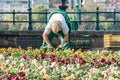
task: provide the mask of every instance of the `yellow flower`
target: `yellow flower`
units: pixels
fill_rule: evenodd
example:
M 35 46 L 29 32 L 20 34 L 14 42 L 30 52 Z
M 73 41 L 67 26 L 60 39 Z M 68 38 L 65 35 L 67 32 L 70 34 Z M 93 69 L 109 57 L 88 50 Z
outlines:
M 65 78 L 67 79 L 65 80 L 73 80 L 71 76 L 69 76 Z
M 99 54 L 93 54 L 94 58 L 95 57 L 99 56 Z
M 25 66 L 22 62 L 20 65 L 20 68 L 25 69 Z
M 75 50 L 70 48 L 64 52 L 67 54 L 71 54 L 69 55 L 76 53 L 73 51 Z
M 9 74 L 7 73 L 9 73 L 9 69 L 5 69 L 5 73 Z
M 6 67 L 6 65 L 3 61 L 0 65 L 4 67 L 5 65 Z
M 57 63 L 54 65 L 57 67 L 59 67 L 59 64 Z
M 81 52 L 83 50 L 80 48 L 77 50 Z
M 107 56 L 110 58 L 112 58 L 112 54 L 111 53 Z
M 18 50 L 22 51 L 22 47 L 20 46 L 19 45 Z
M 39 49 L 36 49 L 32 52 L 39 53 Z
M 103 78 L 98 78 L 98 80 L 103 80 Z
M 88 55 L 92 55 L 93 53 L 93 52 L 89 50 L 87 51 Z
M 2 52 L 6 50 L 6 48 L 0 48 L 1 53 Z
M 104 53 L 102 52 L 100 52 L 99 56 L 103 57 L 104 55 Z
M 48 80 L 49 79 L 49 75 L 47 74 L 45 74 L 44 77 L 44 79 Z
M 46 69 L 44 68 L 38 73 L 41 75 L 45 75 L 46 73 Z
M 32 46 L 28 46 L 27 48 L 28 50 L 32 50 Z
M 10 47 L 9 46 L 8 51 L 12 51 L 12 49 L 14 48 Z
M 64 70 L 61 74 L 62 77 L 64 77 L 68 75 Z
M 1 68 L 1 71 L 5 73 L 5 68 Z
M 104 76 L 105 77 L 109 77 L 111 70 L 109 67 L 107 70 L 102 72 Z
M 82 58 L 85 59 L 87 57 L 84 55 L 82 55 Z
M 79 54 L 83 51 L 82 50 L 81 47 L 80 49 L 79 49 L 74 53 Z
M 64 51 L 63 50 L 59 50 L 60 53 L 63 54 L 64 54 Z
M 120 71 L 117 71 L 116 74 L 115 74 L 118 79 L 120 75 Z

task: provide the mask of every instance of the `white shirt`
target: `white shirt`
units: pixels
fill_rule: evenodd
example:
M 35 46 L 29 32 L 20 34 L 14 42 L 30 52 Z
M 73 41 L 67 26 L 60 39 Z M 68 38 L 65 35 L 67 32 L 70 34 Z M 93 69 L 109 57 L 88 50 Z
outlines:
M 63 15 L 59 13 L 56 13 L 52 15 L 49 22 L 48 23 L 46 27 L 44 32 L 47 34 L 49 34 L 51 31 L 50 26 L 51 22 L 56 20 L 61 22 L 62 26 L 61 25 L 62 31 L 64 34 L 68 33 L 69 29 L 67 24 Z

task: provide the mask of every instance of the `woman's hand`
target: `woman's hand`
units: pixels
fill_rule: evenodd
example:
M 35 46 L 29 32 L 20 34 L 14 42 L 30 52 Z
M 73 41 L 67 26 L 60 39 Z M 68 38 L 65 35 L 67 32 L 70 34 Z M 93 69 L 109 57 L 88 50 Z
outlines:
M 52 45 L 48 44 L 48 46 L 47 44 L 48 48 L 53 48 Z

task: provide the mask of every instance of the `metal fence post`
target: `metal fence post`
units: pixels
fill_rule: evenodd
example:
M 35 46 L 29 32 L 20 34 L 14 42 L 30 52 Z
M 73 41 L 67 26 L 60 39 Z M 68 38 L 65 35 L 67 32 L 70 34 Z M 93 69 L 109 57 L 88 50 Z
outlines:
M 15 25 L 15 10 L 13 10 L 13 25 Z
M 79 0 L 76 0 L 76 21 L 77 21 L 79 21 L 80 15 L 78 12 L 80 12 L 79 7 Z M 78 22 L 78 26 L 79 26 L 79 22 Z M 80 5 L 81 7 L 81 4 Z
M 96 30 L 100 30 L 99 25 L 99 8 L 97 6 L 96 13 Z
M 47 16 L 48 14 L 48 10 L 46 8 L 45 12 L 46 11 L 45 13 L 46 17 L 46 23 L 47 25 L 48 16 Z
M 116 10 L 114 8 L 114 25 L 116 22 Z
M 28 25 L 28 30 L 32 30 L 32 14 L 31 10 L 32 10 L 30 6 L 30 0 L 28 0 L 28 20 L 29 22 L 28 23 L 29 27 Z

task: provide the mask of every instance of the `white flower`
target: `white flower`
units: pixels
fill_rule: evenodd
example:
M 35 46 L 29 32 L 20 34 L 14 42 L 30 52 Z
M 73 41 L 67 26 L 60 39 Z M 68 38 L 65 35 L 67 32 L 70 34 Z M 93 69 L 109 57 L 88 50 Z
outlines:
M 21 58 L 20 62 L 24 62 L 25 60 L 26 59 Z
M 40 72 L 40 74 L 46 74 L 46 69 L 44 67 Z
M 10 62 L 10 60 L 6 60 L 6 64 L 9 64 Z
M 72 68 L 72 65 L 68 64 L 67 67 L 68 70 L 72 70 L 73 66 Z
M 51 67 L 52 69 L 56 64 L 56 62 L 52 62 Z
M 3 59 L 4 59 L 4 58 L 3 54 L 0 54 L 0 60 Z
M 65 66 L 61 66 L 61 69 L 64 71 L 66 71 L 66 67 Z
M 37 65 L 37 60 L 35 59 L 34 58 L 31 62 L 31 64 Z
M 47 61 L 43 61 L 42 65 L 43 64 L 45 66 L 46 66 L 48 62 Z
M 99 71 L 99 69 L 95 68 L 92 68 L 88 71 L 92 74 L 100 72 Z
M 12 65 L 16 64 L 16 60 L 14 60 L 13 62 L 12 60 Z
M 44 67 L 41 65 L 37 68 L 42 69 Z
M 24 63 L 20 63 L 20 68 L 25 69 L 25 67 Z
M 108 80 L 114 80 L 116 79 L 111 76 L 109 76 Z
M 78 62 L 76 68 L 77 66 L 77 70 L 80 66 L 80 64 Z
M 71 78 L 74 79 L 75 77 L 75 75 L 73 74 L 71 74 Z
M 99 52 L 101 51 L 97 50 L 97 54 L 101 53 Z
M 117 65 L 116 67 L 113 65 L 110 66 L 111 72 L 112 73 L 116 73 L 118 69 Z

